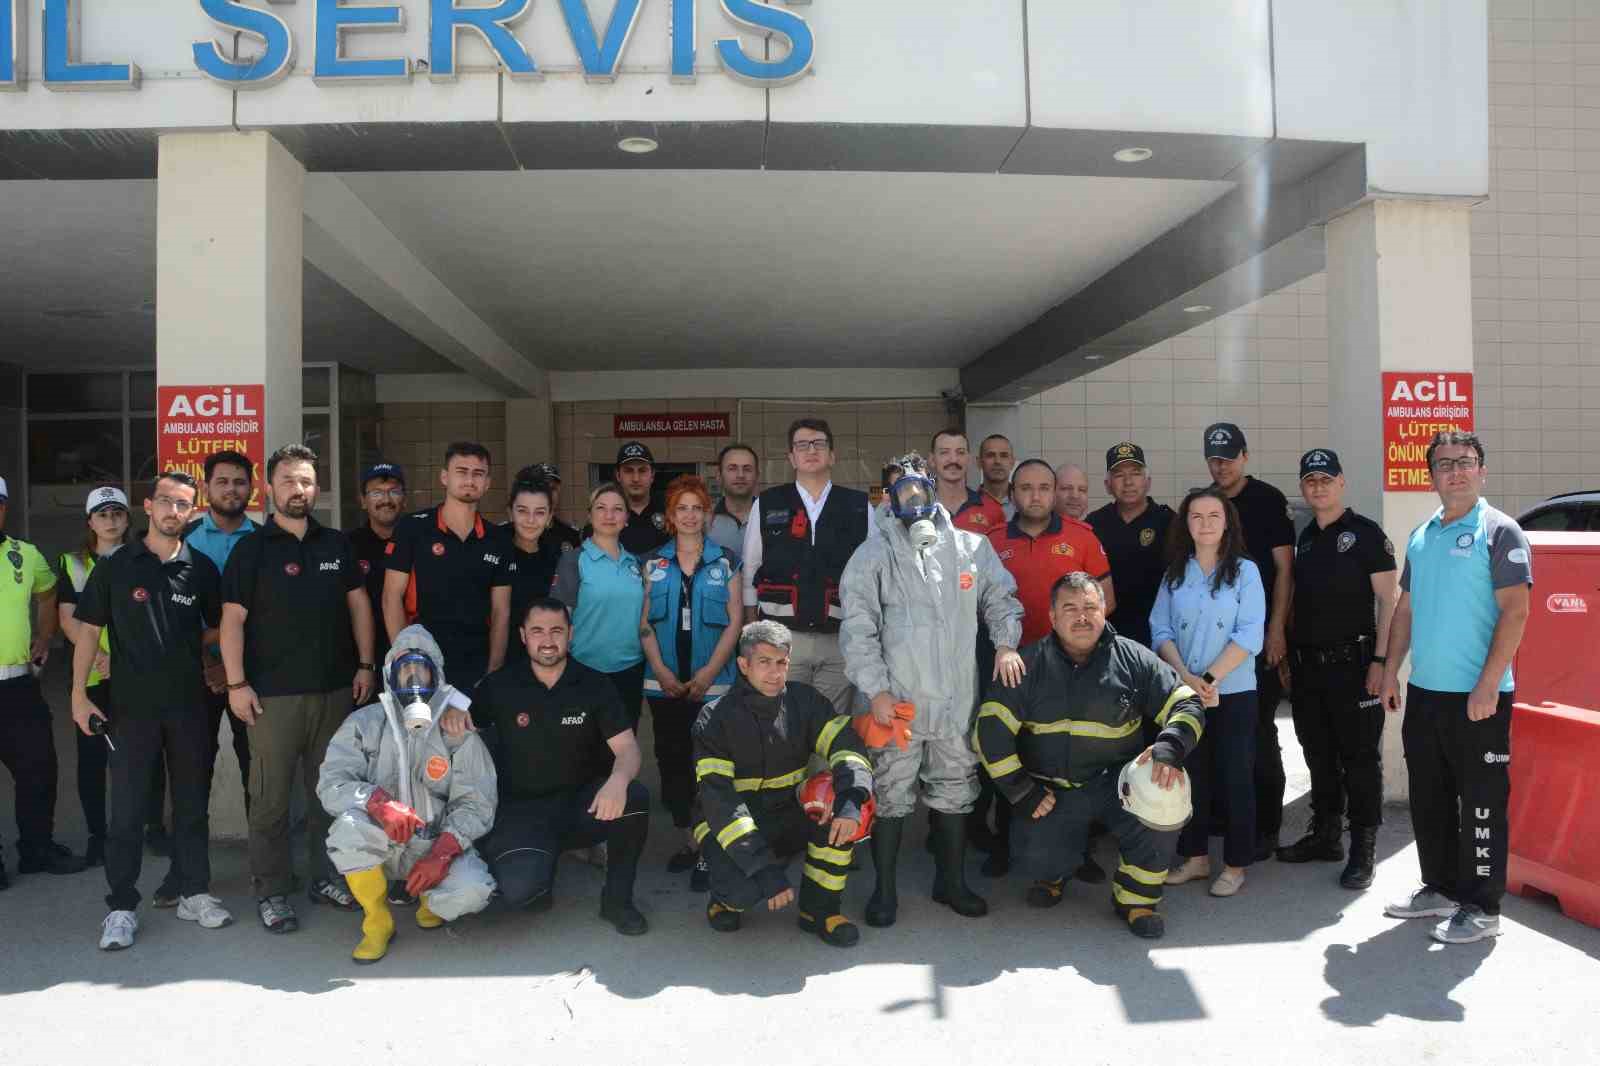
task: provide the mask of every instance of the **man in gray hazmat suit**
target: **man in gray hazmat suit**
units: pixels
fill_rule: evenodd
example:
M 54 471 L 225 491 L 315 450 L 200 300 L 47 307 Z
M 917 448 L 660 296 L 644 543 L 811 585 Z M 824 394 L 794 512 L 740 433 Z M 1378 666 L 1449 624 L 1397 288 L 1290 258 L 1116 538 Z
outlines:
M 932 898 L 969 918 L 987 914 L 987 903 L 969 889 L 964 878 L 965 822 L 978 794 L 977 757 L 968 740 L 980 692 L 975 653 L 980 612 L 997 649 L 994 676 L 1013 686 L 1022 678 L 1022 662 L 1016 651 L 1023 613 L 1012 578 L 985 537 L 956 528 L 940 503 L 925 461 L 914 453 L 890 461 L 900 472 L 889 489 L 889 512 L 874 516 L 883 536 L 867 539 L 853 554 L 841 577 L 842 620 L 839 640 L 848 678 L 871 703 L 871 714 L 881 726 L 893 724 L 897 702 L 914 704 L 909 742 L 871 749 L 877 811 L 870 844 L 878 881 L 864 913 L 869 926 L 892 926 L 897 913 L 896 863 L 906 818 L 913 812 L 918 791 L 930 810 L 937 871 Z
M 387 899 L 388 879 L 405 879 L 409 893 L 419 898 L 415 922 L 426 930 L 487 907 L 496 881 L 472 846 L 493 824 L 497 800 L 496 773 L 487 747 L 475 732 L 451 739 L 438 727 L 439 718 L 450 705 L 465 706 L 466 700 L 445 681 L 441 649 L 423 626 L 410 625 L 399 633 L 384 661 L 384 689 L 378 701 L 351 714 L 331 740 L 320 773 L 317 795 L 333 821 L 328 837 L 328 854 L 364 910 L 363 936 L 352 956 L 357 963 L 373 963 L 383 958 L 395 931 Z

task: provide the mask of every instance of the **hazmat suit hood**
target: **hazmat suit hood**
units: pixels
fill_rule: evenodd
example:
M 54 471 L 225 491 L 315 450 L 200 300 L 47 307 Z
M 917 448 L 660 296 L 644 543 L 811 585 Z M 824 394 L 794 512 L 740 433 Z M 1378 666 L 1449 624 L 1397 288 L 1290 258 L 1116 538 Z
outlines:
M 425 627 L 419 624 L 411 624 L 398 634 L 383 663 L 383 690 L 380 700 L 390 715 L 403 715 L 407 699 L 392 689 L 390 676 L 392 664 L 409 652 L 420 652 L 430 659 L 435 668 L 434 691 L 428 702 L 435 729 L 442 712 L 453 703 L 460 704 L 465 702 L 453 687 L 449 685 L 442 651 L 436 641 Z

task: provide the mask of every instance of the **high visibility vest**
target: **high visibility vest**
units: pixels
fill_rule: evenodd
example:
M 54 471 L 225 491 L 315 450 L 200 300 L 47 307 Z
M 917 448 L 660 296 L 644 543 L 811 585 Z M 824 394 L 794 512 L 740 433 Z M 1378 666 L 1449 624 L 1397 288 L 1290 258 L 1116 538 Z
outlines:
M 81 595 L 89 577 L 98 560 L 94 557 L 90 557 L 86 560 L 84 555 L 74 552 L 61 555 L 61 568 L 76 593 Z M 110 651 L 109 634 L 109 626 L 101 627 L 99 638 L 99 649 L 109 655 Z M 105 679 L 98 671 L 92 667 L 86 684 L 92 686 Z

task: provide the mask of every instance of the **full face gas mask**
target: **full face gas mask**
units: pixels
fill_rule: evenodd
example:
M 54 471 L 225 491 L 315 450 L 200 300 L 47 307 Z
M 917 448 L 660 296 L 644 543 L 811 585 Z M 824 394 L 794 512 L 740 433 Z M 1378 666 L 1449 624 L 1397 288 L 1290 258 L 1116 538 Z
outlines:
M 437 671 L 431 659 L 420 651 L 412 650 L 404 653 L 395 659 L 390 666 L 387 680 L 388 686 L 397 702 L 403 706 L 402 721 L 408 732 L 417 733 L 425 731 L 432 725 L 433 717 L 430 702 L 437 689 Z
M 937 542 L 938 534 L 933 519 L 938 507 L 935 484 L 928 474 L 925 461 L 915 452 L 892 461 L 890 465 L 899 468 L 899 475 L 889 487 L 890 512 L 905 524 L 912 546 L 919 551 L 926 551 Z

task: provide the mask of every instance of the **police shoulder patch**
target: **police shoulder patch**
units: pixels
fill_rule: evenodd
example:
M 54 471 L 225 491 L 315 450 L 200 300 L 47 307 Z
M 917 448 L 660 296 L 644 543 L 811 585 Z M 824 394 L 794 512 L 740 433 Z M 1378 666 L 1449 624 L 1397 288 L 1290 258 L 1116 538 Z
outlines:
M 1156 534 L 1154 528 L 1147 528 L 1140 531 L 1139 542 L 1142 547 L 1149 547 L 1154 543 Z

